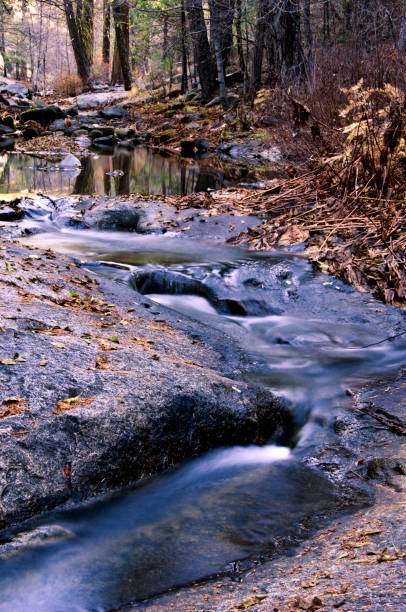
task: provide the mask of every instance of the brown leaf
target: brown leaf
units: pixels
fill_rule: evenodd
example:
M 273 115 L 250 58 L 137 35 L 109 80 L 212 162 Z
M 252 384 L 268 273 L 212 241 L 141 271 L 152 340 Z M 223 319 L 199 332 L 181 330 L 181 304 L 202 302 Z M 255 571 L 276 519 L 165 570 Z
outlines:
M 277 243 L 281 246 L 285 246 L 302 242 L 304 242 L 308 239 L 310 235 L 308 231 L 303 229 L 296 225 L 291 225 L 280 237 Z

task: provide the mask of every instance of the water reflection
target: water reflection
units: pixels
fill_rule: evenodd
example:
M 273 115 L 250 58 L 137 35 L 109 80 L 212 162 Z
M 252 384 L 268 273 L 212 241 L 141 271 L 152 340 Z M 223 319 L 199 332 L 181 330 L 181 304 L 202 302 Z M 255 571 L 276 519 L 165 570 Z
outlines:
M 23 191 L 31 193 L 38 192 L 53 194 L 105 195 L 109 196 L 122 195 L 137 192 L 164 195 L 186 194 L 220 188 L 227 183 L 224 173 L 213 168 L 203 161 L 197 161 L 191 164 L 174 156 L 163 156 L 143 146 L 132 150 L 119 149 L 111 155 L 92 155 L 82 158 L 82 167 L 78 169 L 61 170 L 58 163 L 21 154 L 6 155 L 0 156 L 0 193 L 12 193 Z

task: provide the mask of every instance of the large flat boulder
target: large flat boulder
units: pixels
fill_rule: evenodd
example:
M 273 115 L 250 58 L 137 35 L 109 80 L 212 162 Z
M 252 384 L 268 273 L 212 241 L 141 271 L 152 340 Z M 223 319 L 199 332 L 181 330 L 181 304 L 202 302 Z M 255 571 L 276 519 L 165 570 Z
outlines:
M 2 240 L 0 254 L 0 429 L 2 451 L 0 457 L 0 527 L 14 523 L 70 499 L 86 498 L 167 468 L 176 462 L 219 445 L 262 442 L 290 427 L 290 411 L 265 388 L 240 381 L 241 358 L 229 339 L 192 321 L 179 322 L 175 315 L 124 286 L 90 276 L 70 260 L 57 256 L 53 252 L 27 248 L 12 241 Z

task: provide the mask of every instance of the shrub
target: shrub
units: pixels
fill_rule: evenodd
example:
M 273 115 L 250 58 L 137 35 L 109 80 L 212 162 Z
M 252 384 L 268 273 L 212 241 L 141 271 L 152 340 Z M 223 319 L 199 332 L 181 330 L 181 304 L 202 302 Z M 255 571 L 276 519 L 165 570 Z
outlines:
M 79 76 L 75 74 L 67 74 L 59 76 L 54 83 L 54 88 L 57 94 L 64 96 L 75 96 L 79 94 L 83 91 L 83 84 Z

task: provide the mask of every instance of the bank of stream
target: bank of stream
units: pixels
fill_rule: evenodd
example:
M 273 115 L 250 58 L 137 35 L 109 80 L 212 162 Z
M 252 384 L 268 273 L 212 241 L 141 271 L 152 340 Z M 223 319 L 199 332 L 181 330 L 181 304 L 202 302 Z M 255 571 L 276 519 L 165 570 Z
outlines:
M 343 510 L 353 511 L 372 499 L 366 482 L 340 483 L 339 472 L 345 472 L 353 457 L 336 457 L 337 465 L 331 465 L 319 450 L 339 446 L 337 423 L 345 422 L 349 403 L 347 391 L 393 379 L 405 361 L 404 313 L 378 303 L 370 294 L 361 294 L 341 281 L 317 272 L 307 260 L 293 252 L 254 253 L 235 247 L 227 247 L 207 235 L 182 236 L 174 230 L 138 233 L 114 229 L 83 228 L 71 222 L 75 207 L 67 207 L 65 198 L 58 209 L 57 199 L 27 205 L 24 219 L 15 228 L 23 227 L 24 243 L 61 252 L 77 259 L 84 270 L 134 291 L 134 299 L 164 319 L 168 312 L 175 312 L 179 320 L 193 318 L 237 348 L 245 362 L 244 379 L 263 385 L 288 401 L 293 413 L 292 426 L 266 445 L 219 449 L 136 486 L 86 503 L 53 511 L 3 534 L 0 550 L 3 569 L 0 581 L 0 610 L 64 611 L 108 610 L 132 601 L 139 601 L 206 576 L 231 570 L 236 560 L 275 553 L 298 542 L 312 527 Z

